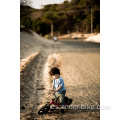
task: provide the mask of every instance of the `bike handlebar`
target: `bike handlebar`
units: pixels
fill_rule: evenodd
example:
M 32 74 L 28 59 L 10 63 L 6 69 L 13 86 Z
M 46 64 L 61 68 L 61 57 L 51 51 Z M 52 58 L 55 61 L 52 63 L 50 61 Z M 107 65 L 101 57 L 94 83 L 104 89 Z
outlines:
M 55 93 L 53 93 L 54 97 L 56 97 Z M 53 92 L 55 90 L 50 90 Z

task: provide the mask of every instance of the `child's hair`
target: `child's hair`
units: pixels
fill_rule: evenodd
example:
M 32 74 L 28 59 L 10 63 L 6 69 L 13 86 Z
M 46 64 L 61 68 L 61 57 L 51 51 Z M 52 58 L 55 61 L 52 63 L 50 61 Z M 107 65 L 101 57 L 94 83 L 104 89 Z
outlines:
M 60 71 L 57 67 L 53 67 L 50 71 L 49 74 L 52 75 L 59 74 L 60 76 Z

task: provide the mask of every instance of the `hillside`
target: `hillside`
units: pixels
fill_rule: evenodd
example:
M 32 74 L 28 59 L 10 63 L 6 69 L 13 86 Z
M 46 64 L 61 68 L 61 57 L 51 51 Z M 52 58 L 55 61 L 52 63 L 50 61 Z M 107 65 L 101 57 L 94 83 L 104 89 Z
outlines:
M 41 52 L 46 48 L 48 48 L 52 46 L 52 41 L 50 41 L 44 38 L 39 36 L 39 35 L 34 32 L 30 30 L 31 33 L 27 32 L 24 31 L 20 32 L 20 61 L 22 66 L 28 59 L 29 59 L 33 56 L 40 52 Z
M 28 28 L 31 29 L 37 33 L 42 35 L 43 36 L 51 33 L 51 24 L 53 24 L 53 29 L 54 33 L 57 33 L 61 35 L 74 32 L 90 33 L 91 31 L 91 15 L 92 13 L 93 29 L 92 27 L 93 32 L 100 32 L 100 2 L 99 0 L 95 1 L 97 0 L 71 0 L 70 2 L 66 1 L 60 4 L 49 4 L 44 6 L 44 8 L 40 9 L 39 10 L 27 7 L 28 6 L 21 7 L 20 13 L 21 17 L 20 22 L 21 20 L 21 25 L 23 25 Z

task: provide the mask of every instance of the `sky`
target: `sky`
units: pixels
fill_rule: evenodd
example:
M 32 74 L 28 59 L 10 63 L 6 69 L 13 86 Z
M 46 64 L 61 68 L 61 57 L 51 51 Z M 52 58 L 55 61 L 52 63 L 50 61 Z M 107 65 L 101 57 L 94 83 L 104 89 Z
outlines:
M 58 4 L 63 2 L 64 1 L 66 0 L 30 0 L 32 3 L 32 7 L 38 9 L 42 8 L 42 5 L 50 4 L 54 4 L 57 3 Z

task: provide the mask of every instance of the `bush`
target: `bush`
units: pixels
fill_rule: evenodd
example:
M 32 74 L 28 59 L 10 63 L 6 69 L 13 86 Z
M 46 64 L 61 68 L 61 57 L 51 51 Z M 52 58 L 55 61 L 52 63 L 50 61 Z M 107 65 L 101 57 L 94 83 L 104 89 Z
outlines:
M 21 18 L 20 21 L 20 25 L 22 25 L 26 27 L 27 28 L 31 29 L 31 26 L 32 22 L 30 17 L 27 17 L 25 16 Z
M 52 37 L 49 35 L 45 35 L 44 38 L 49 39 Z

